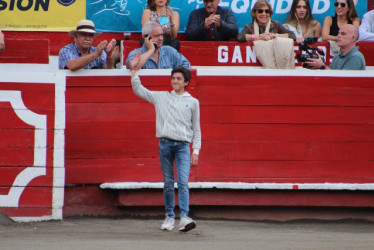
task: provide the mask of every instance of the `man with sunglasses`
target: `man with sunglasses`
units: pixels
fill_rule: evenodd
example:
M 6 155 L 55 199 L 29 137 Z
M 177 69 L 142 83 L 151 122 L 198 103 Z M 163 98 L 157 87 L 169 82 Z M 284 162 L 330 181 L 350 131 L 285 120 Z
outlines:
M 164 33 L 161 25 L 154 21 L 149 21 L 143 25 L 142 31 L 142 35 L 144 39 L 144 43 L 142 47 L 134 50 L 130 52 L 127 58 L 126 63 L 127 68 L 132 70 L 147 69 L 174 69 L 179 67 L 190 68 L 191 66 L 188 60 L 181 54 L 177 50 L 170 46 L 163 46 Z M 130 63 L 134 57 L 138 54 L 139 51 L 141 53 L 139 63 L 135 64 Z
M 204 0 L 204 8 L 197 9 L 191 12 L 185 34 L 187 40 L 196 41 L 228 41 L 236 37 L 238 31 L 238 27 L 233 13 L 230 9 L 219 7 L 220 0 Z
M 78 22 L 76 29 L 69 32 L 68 35 L 74 38 L 74 43 L 69 44 L 62 48 L 59 53 L 59 69 L 68 69 L 72 71 L 80 69 L 114 69 L 114 62 L 115 58 L 112 57 L 112 54 L 115 49 L 116 40 L 112 39 L 109 43 L 106 40 L 102 41 L 95 48 L 93 45 L 94 38 L 102 34 L 101 32 L 96 32 L 94 24 L 91 20 L 82 20 Z
M 317 59 L 308 58 L 307 62 L 304 62 L 308 65 L 313 69 L 319 69 L 326 70 L 324 69 L 341 70 L 366 70 L 366 65 L 365 60 L 363 55 L 356 46 L 357 39 L 359 34 L 358 29 L 354 26 L 350 24 L 344 24 L 340 29 L 337 38 L 337 44 L 340 46 L 341 50 L 338 54 L 334 56 L 333 60 L 330 66 L 327 66 L 320 57 Z

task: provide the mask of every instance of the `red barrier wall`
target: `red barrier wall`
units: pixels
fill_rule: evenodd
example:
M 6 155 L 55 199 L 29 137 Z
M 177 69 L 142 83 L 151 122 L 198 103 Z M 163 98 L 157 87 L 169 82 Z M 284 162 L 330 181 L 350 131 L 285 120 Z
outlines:
M 374 179 L 374 91 L 372 71 L 350 71 L 268 70 L 248 68 L 219 67 L 194 70 L 189 92 L 199 99 L 201 107 L 201 122 L 203 139 L 199 166 L 192 168 L 190 182 L 237 182 L 268 184 L 295 184 L 295 190 L 282 190 L 275 187 L 271 190 L 200 190 L 191 192 L 191 205 L 252 206 L 318 206 L 341 207 L 374 207 L 371 186 L 361 191 L 350 191 L 345 184 L 372 184 Z M 147 192 L 139 191 L 119 193 L 99 189 L 99 185 L 106 182 L 162 182 L 155 135 L 155 116 L 153 106 L 133 94 L 128 70 L 84 70 L 73 73 L 68 71 L 15 73 L 2 72 L 0 114 L 7 118 L 2 121 L 0 132 L 5 139 L 0 144 L 1 175 L 0 203 L 1 211 L 13 217 L 60 218 L 63 198 L 65 216 L 84 215 L 111 215 L 120 213 L 115 209 L 118 204 L 134 206 L 158 205 L 162 203 L 162 190 Z M 48 123 L 46 146 L 40 146 L 43 140 L 29 138 L 33 127 L 18 121 L 7 101 L 7 90 L 21 90 L 26 107 L 39 115 L 45 115 Z M 45 149 L 46 170 L 32 182 L 23 184 L 25 189 L 17 204 L 10 204 L 11 199 L 6 198 L 15 177 L 34 161 L 32 151 L 40 148 Z M 141 70 L 140 74 L 144 85 L 153 90 L 170 90 L 170 70 Z M 340 191 L 326 190 L 298 190 L 297 185 L 305 183 L 320 184 L 331 183 L 341 187 Z M 64 93 L 64 89 L 54 90 L 51 84 L 66 73 L 66 106 L 59 96 Z M 20 75 L 26 84 L 14 83 Z M 64 127 L 66 107 L 65 141 L 62 136 Z M 33 164 L 40 169 L 44 165 L 37 162 Z
M 10 39 L 6 38 L 6 49 L 4 52 L 0 52 L 0 63 L 28 63 L 49 64 L 49 54 L 50 56 L 49 47 L 49 40 L 45 39 L 31 39 L 27 40 L 23 39 Z
M 360 76 L 360 72 L 312 72 L 307 70 L 281 71 L 237 69 L 233 72 L 227 69 L 199 69 L 193 79 L 190 91 L 200 102 L 203 141 L 199 165 L 191 170 L 190 181 L 203 182 L 291 183 L 372 183 L 374 179 L 374 95 L 373 74 L 368 71 Z M 157 182 L 162 180 L 158 157 L 158 144 L 155 135 L 155 116 L 153 106 L 134 95 L 130 85 L 130 77 L 127 70 L 124 75 L 69 76 L 67 80 L 66 161 L 66 185 L 100 184 L 106 182 Z M 363 192 L 332 193 L 328 191 L 292 191 L 265 191 L 239 192 L 240 199 L 228 191 L 191 194 L 191 204 L 225 205 L 300 206 L 374 206 L 374 201 Z M 124 192 L 115 203 L 130 205 L 161 205 L 163 192 Z M 144 85 L 153 90 L 171 90 L 169 73 L 156 76 L 148 71 L 142 71 L 145 75 L 140 76 Z M 66 208 L 69 216 L 82 212 L 76 206 L 76 197 L 70 195 L 71 189 L 66 196 Z M 89 207 L 83 206 L 86 212 L 90 211 Z M 101 198 L 105 193 L 98 192 Z
M 63 73 L 37 72 L 38 73 L 21 71 L 0 71 L 0 134 L 1 138 L 0 143 L 0 211 L 16 220 L 21 221 L 56 219 L 61 219 L 64 191 L 64 139 L 65 113 L 64 101 L 65 93 L 65 81 Z
M 374 105 L 373 78 L 369 77 L 309 76 L 209 76 L 197 76 L 196 85 L 192 87 L 192 94 L 199 99 L 201 106 L 201 117 L 203 140 L 200 163 L 192 173 L 192 181 L 296 182 L 336 182 L 359 183 L 372 182 L 374 177 L 374 146 Z M 67 97 L 66 162 L 67 183 L 97 183 L 117 181 L 161 181 L 157 151 L 157 142 L 155 138 L 154 111 L 153 106 L 136 97 L 131 90 L 129 76 L 67 77 Z M 143 84 L 153 90 L 170 90 L 169 76 L 142 76 Z

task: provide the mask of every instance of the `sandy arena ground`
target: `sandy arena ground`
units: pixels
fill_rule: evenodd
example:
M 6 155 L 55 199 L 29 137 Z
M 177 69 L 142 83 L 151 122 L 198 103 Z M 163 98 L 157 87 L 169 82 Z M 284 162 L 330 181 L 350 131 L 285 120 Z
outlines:
M 201 220 L 197 221 L 197 228 L 187 233 L 181 233 L 176 228 L 169 232 L 159 230 L 161 221 L 152 219 L 121 219 L 99 218 L 70 218 L 63 221 L 42 222 L 34 223 L 14 223 L 10 225 L 0 225 L 0 249 L 25 249 L 29 250 L 36 249 L 46 249 L 50 250 L 65 249 L 176 249 L 296 249 L 374 249 L 374 223 L 358 221 L 323 222 L 319 221 L 277 222 L 257 222 L 235 221 Z
M 181 233 L 176 229 L 170 232 L 159 230 L 160 220 L 132 219 L 83 218 L 73 218 L 60 221 L 31 223 L 21 224 L 17 223 L 0 226 L 0 249 L 135 249 L 261 249 L 374 249 L 374 223 L 354 221 L 330 222 L 316 222 L 318 221 L 281 223 L 269 222 L 224 221 L 210 220 L 203 220 L 197 221 L 197 228 L 187 233 Z

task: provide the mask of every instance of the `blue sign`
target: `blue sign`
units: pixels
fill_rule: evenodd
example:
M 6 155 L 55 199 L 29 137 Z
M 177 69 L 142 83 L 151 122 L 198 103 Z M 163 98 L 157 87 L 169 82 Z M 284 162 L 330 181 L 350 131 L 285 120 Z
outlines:
M 97 30 L 105 32 L 141 32 L 141 17 L 144 8 L 145 10 L 147 0 L 87 0 L 86 5 L 86 17 L 94 22 Z M 250 15 L 250 11 L 257 0 L 220 0 L 220 7 L 229 8 L 234 12 L 240 32 L 245 25 L 251 23 L 252 19 Z M 190 13 L 195 9 L 204 7 L 203 0 L 171 0 L 169 5 L 180 14 L 180 32 L 184 33 L 187 25 Z M 331 16 L 335 15 L 334 0 L 310 0 L 313 17 L 323 25 L 323 21 L 326 16 Z M 274 12 L 272 19 L 283 23 L 286 19 L 292 4 L 292 0 L 269 0 Z M 367 0 L 354 0 L 360 19 L 367 10 Z

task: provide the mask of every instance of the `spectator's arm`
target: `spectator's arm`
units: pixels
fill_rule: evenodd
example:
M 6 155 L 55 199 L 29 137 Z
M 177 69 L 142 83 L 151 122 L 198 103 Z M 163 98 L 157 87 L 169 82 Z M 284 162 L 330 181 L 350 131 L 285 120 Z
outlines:
M 311 69 L 321 69 L 322 66 L 324 66 L 324 69 L 327 70 L 331 70 L 331 68 L 324 63 L 319 54 L 317 54 L 318 56 L 318 58 L 308 58 L 306 62 L 303 63 L 307 64 L 310 68 Z
M 205 19 L 202 20 L 200 19 L 197 11 L 192 11 L 194 12 L 191 12 L 186 30 L 185 34 L 187 40 L 196 41 L 203 40 L 205 39 L 200 39 L 206 34 L 207 30 L 204 27 L 204 23 Z
M 146 52 L 141 54 L 139 62 L 136 67 L 133 67 L 131 63 L 130 65 L 130 62 L 137 53 L 140 50 L 138 49 L 131 52 L 130 53 L 126 61 L 126 67 L 132 70 L 138 70 L 142 68 L 143 66 L 147 61 L 153 54 L 155 51 L 155 49 L 154 42 L 150 41 L 150 36 L 144 39 L 144 44 L 147 49 L 147 51 Z
M 68 61 L 66 65 L 67 69 L 72 70 L 70 71 L 75 71 L 84 67 L 96 59 L 96 58 L 101 56 L 102 55 L 96 52 L 88 54 L 77 58 L 72 59 L 69 61 Z
M 353 18 L 352 24 L 358 29 L 359 29 L 360 23 L 361 23 L 359 18 L 358 17 L 354 19 Z
M 330 40 L 333 41 L 337 41 L 337 36 L 334 36 L 330 35 L 330 30 L 332 23 L 332 18 L 330 16 L 326 16 L 328 17 L 325 17 L 322 29 L 322 40 L 326 41 Z
M 225 20 L 222 20 L 221 18 L 221 24 L 218 30 L 222 35 L 222 36 L 227 38 L 227 40 L 228 40 L 237 36 L 238 32 L 238 28 L 235 17 L 232 11 L 227 11 L 227 15 Z
M 364 14 L 362 22 L 359 28 L 359 41 L 374 41 L 374 32 L 373 34 L 374 27 L 374 23 L 372 22 L 370 22 L 370 17 L 368 14 Z
M 321 25 L 317 20 L 316 23 L 314 27 L 315 28 L 315 32 L 314 36 L 318 38 L 320 38 L 322 34 L 322 29 Z
M 0 51 L 4 51 L 5 49 L 5 44 L 4 35 L 0 30 Z
M 132 70 L 137 70 L 141 69 L 148 59 L 152 56 L 153 52 L 152 50 L 148 50 L 140 56 L 140 61 L 136 68 L 133 67 L 130 63 L 130 62 L 137 53 L 140 50 L 135 50 L 131 52 L 130 53 L 126 61 L 126 67 Z
M 171 21 L 170 28 L 170 36 L 175 39 L 177 38 L 178 33 L 180 24 L 180 20 L 179 13 L 175 11 L 174 11 L 169 7 L 168 6 L 168 10 L 171 14 L 170 15 L 172 19 Z
M 149 22 L 150 20 L 150 11 L 147 7 L 147 9 L 144 9 L 142 14 L 141 21 L 141 26 L 143 27 L 145 23 Z
M 107 57 L 106 55 L 106 59 L 105 68 L 108 69 L 114 69 L 114 64 L 115 58 L 112 57 L 113 52 L 116 47 L 116 40 L 114 39 L 112 39 L 108 45 L 107 45 L 105 50 Z
M 69 58 L 69 56 L 67 56 L 59 55 L 63 57 L 62 58 L 60 62 L 60 69 L 64 69 L 66 68 L 72 71 L 75 71 L 84 67 L 93 61 L 97 58 L 101 56 L 107 44 L 107 40 L 104 40 L 99 43 L 96 50 L 92 53 L 86 54 L 76 58 Z M 66 63 L 65 65 L 61 65 L 64 64 L 61 62 L 65 61 Z
M 189 61 L 180 53 L 175 50 L 174 52 L 174 56 L 173 57 L 175 61 L 174 62 L 173 68 L 182 67 L 189 69 L 191 68 L 191 65 Z
M 114 58 L 112 57 L 108 57 L 107 55 L 106 60 L 105 68 L 108 69 L 114 69 Z
M 293 32 L 289 30 L 281 24 L 279 22 L 278 31 L 280 37 L 290 38 L 294 40 L 296 40 L 296 37 L 294 33 Z
M 247 25 L 246 25 L 242 31 L 242 32 L 237 35 L 237 41 L 242 42 L 252 41 L 252 35 L 249 31 L 249 29 Z

